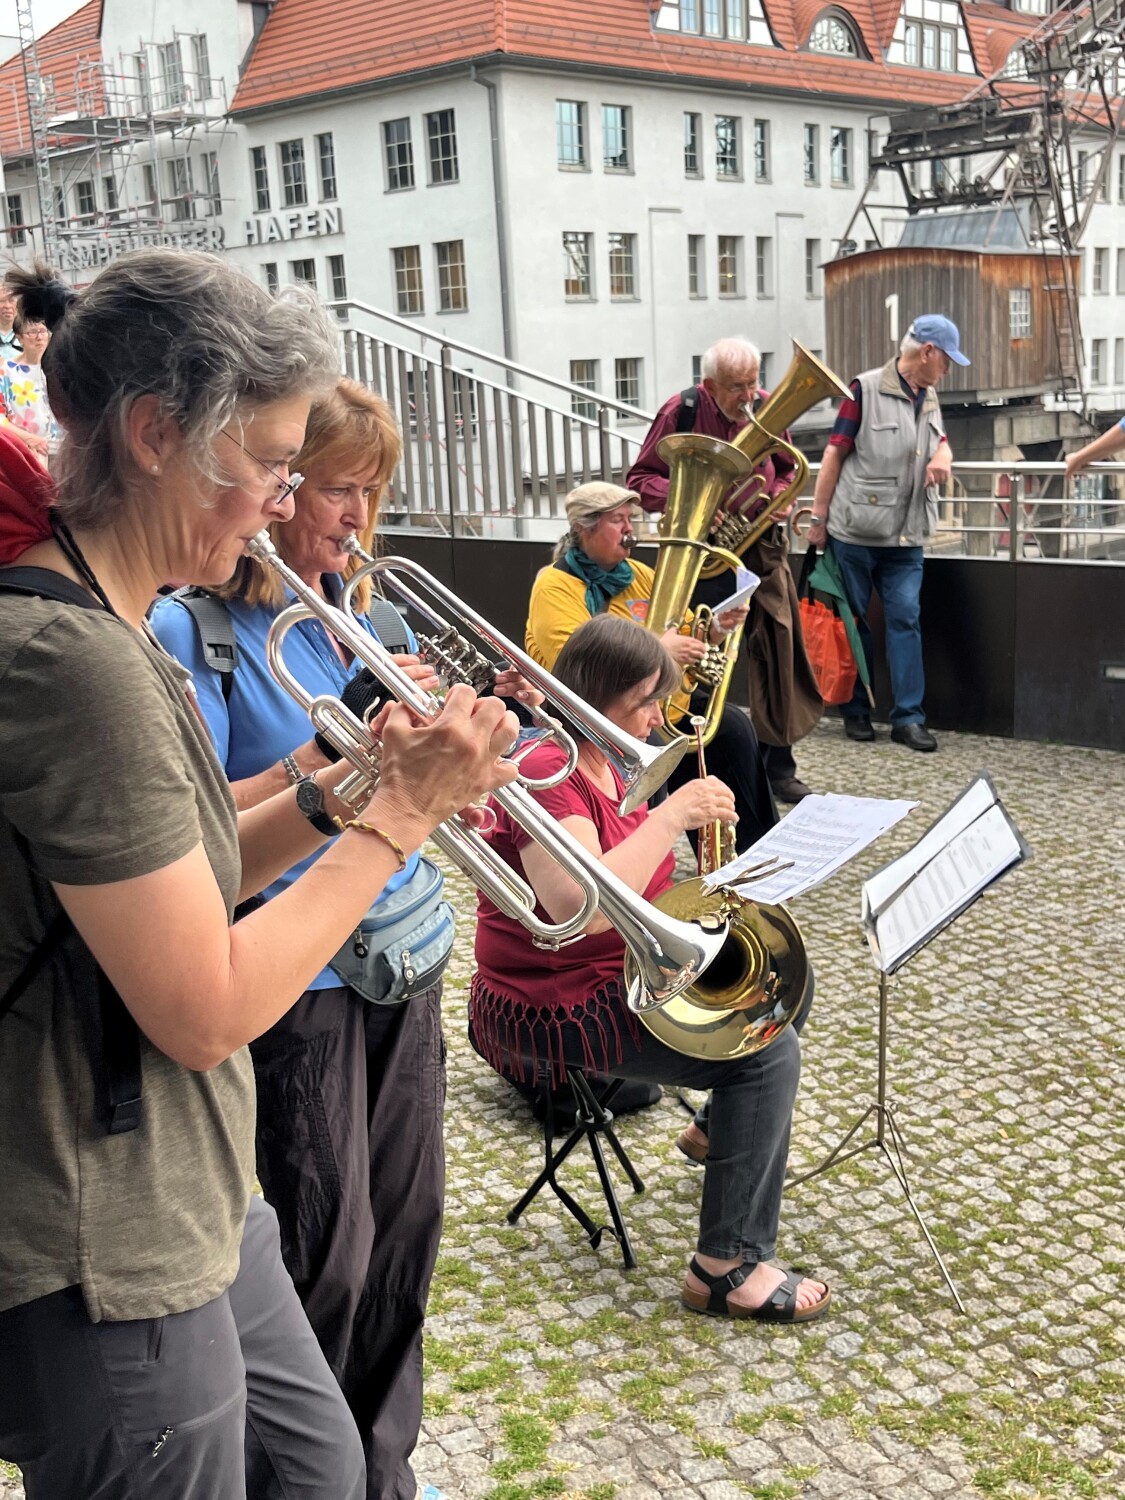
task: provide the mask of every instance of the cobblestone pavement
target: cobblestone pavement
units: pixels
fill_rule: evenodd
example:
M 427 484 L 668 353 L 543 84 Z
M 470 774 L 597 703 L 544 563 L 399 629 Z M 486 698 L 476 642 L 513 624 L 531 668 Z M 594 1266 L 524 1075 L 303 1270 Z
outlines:
M 447 988 L 449 1197 L 445 1239 L 427 1326 L 427 1415 L 415 1467 L 451 1496 L 583 1500 L 811 1500 L 832 1497 L 968 1500 L 979 1496 L 1121 1499 L 1125 1494 L 1125 1334 L 1120 1325 L 1125 1107 L 1122 875 L 1125 870 L 1125 756 L 1066 747 L 944 734 L 937 756 L 846 742 L 837 723 L 826 723 L 798 748 L 801 772 L 814 789 L 920 798 L 921 808 L 826 885 L 793 905 L 818 971 L 817 1004 L 803 1037 L 804 1069 L 791 1150 L 795 1169 L 813 1164 L 865 1108 L 875 1088 L 877 979 L 856 921 L 862 878 L 908 845 L 980 768 L 988 769 L 1033 849 L 1033 860 L 998 885 L 893 981 L 889 1074 L 918 1200 L 969 1309 L 958 1314 L 889 1170 L 873 1150 L 785 1196 L 779 1253 L 829 1279 L 836 1299 L 828 1317 L 804 1330 L 727 1324 L 684 1311 L 677 1292 L 695 1226 L 702 1176 L 673 1147 L 686 1116 L 673 1098 L 621 1122 L 620 1133 L 648 1187 L 623 1201 L 641 1268 L 625 1275 L 612 1238 L 595 1253 L 552 1196 L 542 1196 L 514 1229 L 504 1212 L 539 1167 L 542 1134 L 522 1105 L 467 1047 L 462 1017 L 472 954 L 472 891 L 460 876 L 449 881 L 463 921 Z M 562 1178 L 592 1210 L 601 1202 L 591 1162 L 576 1152 Z

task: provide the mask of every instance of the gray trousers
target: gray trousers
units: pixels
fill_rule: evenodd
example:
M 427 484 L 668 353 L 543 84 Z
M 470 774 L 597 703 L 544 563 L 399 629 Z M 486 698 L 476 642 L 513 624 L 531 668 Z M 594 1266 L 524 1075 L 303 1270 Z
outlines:
M 91 1323 L 77 1286 L 0 1313 L 0 1454 L 22 1468 L 27 1500 L 283 1500 L 362 1500 L 365 1490 L 364 1455 L 355 1424 L 314 1336 L 281 1260 L 276 1216 L 265 1202 L 251 1199 L 237 1277 L 226 1293 L 198 1309 L 154 1319 Z

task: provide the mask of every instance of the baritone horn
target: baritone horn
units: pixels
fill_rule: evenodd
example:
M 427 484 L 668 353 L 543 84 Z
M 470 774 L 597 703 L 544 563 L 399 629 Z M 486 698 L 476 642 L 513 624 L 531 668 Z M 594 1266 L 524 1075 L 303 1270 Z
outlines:
M 659 526 L 657 563 L 645 622 L 646 628 L 660 635 L 669 629 L 683 630 L 701 571 L 717 550 L 707 539 L 723 496 L 733 483 L 751 475 L 753 463 L 731 445 L 709 436 L 687 433 L 667 436 L 658 444 L 658 454 L 669 467 L 669 492 Z M 684 670 L 688 688 L 704 688 L 709 694 L 703 738 L 708 742 L 717 731 L 742 636 L 741 626 L 716 645 L 710 642 L 711 610 L 703 605 L 694 610 L 691 629 L 708 645 L 703 659 Z M 664 702 L 664 733 L 686 750 L 693 741 L 678 727 L 683 707 L 674 697 Z M 718 567 L 738 567 L 738 557 L 720 550 Z
M 757 1052 L 770 1045 L 799 1015 L 807 996 L 811 974 L 803 937 L 785 906 L 757 903 L 740 894 L 739 886 L 773 871 L 763 865 L 752 869 L 731 886 L 709 887 L 704 879 L 734 857 L 733 827 L 716 822 L 699 830 L 698 877 L 678 884 L 655 897 L 657 909 L 683 920 L 722 919 L 730 923 L 726 944 L 705 973 L 677 996 L 657 1007 L 631 1004 L 643 1025 L 670 1048 L 684 1055 L 707 1060 L 727 1060 Z M 697 743 L 700 777 L 705 776 L 702 717 L 691 720 Z M 626 979 L 632 968 L 626 959 Z
M 749 458 L 755 468 L 773 453 L 786 453 L 797 465 L 793 479 L 784 491 L 758 505 L 764 494 L 764 483 L 759 475 L 736 492 L 742 514 L 724 514 L 712 528 L 709 539 L 717 551 L 702 566 L 702 576 L 710 579 L 729 565 L 722 553 L 735 554 L 737 566 L 745 552 L 774 524 L 774 517 L 800 493 L 808 476 L 808 464 L 803 454 L 781 436 L 793 421 L 812 406 L 829 397 L 846 398 L 851 392 L 840 378 L 797 340 L 793 340 L 793 356 L 787 371 L 766 402 L 755 412 L 747 404 L 742 407 L 748 423 L 731 441 L 731 446 Z M 752 516 L 744 512 L 757 505 Z
M 529 930 L 534 945 L 554 950 L 579 939 L 598 909 L 622 936 L 634 966 L 634 1003 L 671 998 L 699 977 L 724 945 L 727 924 L 706 915 L 696 924 L 664 915 L 632 890 L 543 809 L 517 781 L 494 792 L 494 801 L 562 867 L 583 893 L 581 909 L 565 923 L 546 923 L 535 914 L 537 899 L 531 887 L 458 815 L 436 828 L 433 841 L 495 904 Z M 368 726 L 332 695 L 311 695 L 286 667 L 283 650 L 286 634 L 299 621 L 314 617 L 397 698 L 425 722 L 438 716 L 442 707 L 398 666 L 391 655 L 352 617 L 326 601 L 283 561 L 264 529 L 247 544 L 247 554 L 280 577 L 297 598 L 272 623 L 267 642 L 268 665 L 282 687 L 306 709 L 313 723 L 353 767 L 333 792 L 356 810 L 365 806 L 378 783 L 380 748 Z
M 363 564 L 347 581 L 342 602 L 347 611 L 360 579 L 370 577 L 433 625 L 434 635 L 417 634 L 421 657 L 432 665 L 444 687 L 461 680 L 479 692 L 492 690 L 497 669 L 431 601 L 435 599 L 536 688 L 614 764 L 626 787 L 620 811 L 628 814 L 662 787 L 690 746 L 682 740 L 654 747 L 625 732 L 559 682 L 530 656 L 415 561 L 399 556 L 375 558 L 366 552 L 354 536 L 344 541 L 344 548 Z M 553 732 L 562 733 L 554 720 L 542 713 L 537 719 Z

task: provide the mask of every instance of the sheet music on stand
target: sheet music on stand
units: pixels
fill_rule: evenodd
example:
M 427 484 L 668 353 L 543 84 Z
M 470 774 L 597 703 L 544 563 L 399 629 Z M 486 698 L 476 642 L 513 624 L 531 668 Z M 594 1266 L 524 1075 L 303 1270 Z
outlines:
M 894 972 L 964 911 L 991 884 L 1030 855 L 1030 849 L 1005 808 L 990 778 L 982 772 L 935 822 L 910 850 L 875 873 L 863 886 L 862 921 L 877 966 L 887 975 Z

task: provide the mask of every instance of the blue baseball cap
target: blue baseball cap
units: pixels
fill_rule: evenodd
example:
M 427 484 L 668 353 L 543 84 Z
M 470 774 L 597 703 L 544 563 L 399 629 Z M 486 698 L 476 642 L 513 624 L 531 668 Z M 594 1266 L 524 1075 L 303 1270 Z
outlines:
M 959 330 L 951 320 L 941 315 L 925 315 L 915 319 L 907 333 L 923 344 L 929 343 L 941 350 L 955 363 L 962 366 L 970 366 L 970 361 L 961 351 L 959 344 Z

